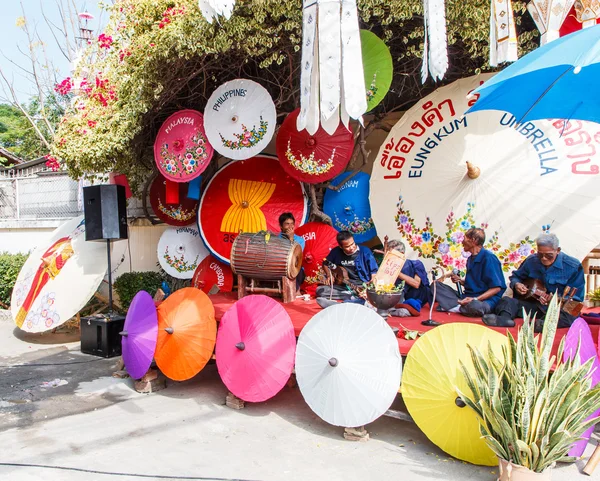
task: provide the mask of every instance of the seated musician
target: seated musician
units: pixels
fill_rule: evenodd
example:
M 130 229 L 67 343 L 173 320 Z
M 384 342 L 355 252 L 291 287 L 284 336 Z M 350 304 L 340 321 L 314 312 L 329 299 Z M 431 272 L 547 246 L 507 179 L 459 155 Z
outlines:
M 411 260 L 407 259 L 396 282 L 398 284 L 404 281 L 404 303 L 397 305 L 395 309 L 390 310 L 390 315 L 397 317 L 419 316 L 421 307 L 430 301 L 430 285 L 426 269 L 421 260 Z M 385 244 L 385 253 L 390 250 L 395 250 L 401 253 L 405 254 L 405 246 L 403 242 L 394 238 Z
M 348 301 L 364 304 L 364 295 L 361 291 L 362 284 L 371 281 L 377 272 L 378 265 L 370 249 L 356 244 L 352 235 L 349 231 L 340 231 L 336 238 L 338 246 L 330 251 L 324 264 L 324 271 L 342 268 L 347 274 L 346 280 L 343 284 L 325 285 L 319 286 L 316 291 L 317 302 L 320 307 L 324 308 L 334 304 L 338 301 Z
M 513 272 L 509 279 L 515 297 L 503 297 L 498 303 L 495 309 L 495 314 L 484 316 L 483 321 L 488 325 L 502 327 L 511 327 L 515 325 L 514 319 L 522 316 L 524 311 L 537 315 L 535 328 L 536 332 L 540 332 L 550 299 L 555 292 L 561 295 L 565 292 L 565 288 L 569 287 L 573 295 L 572 299 L 579 302 L 583 300 L 585 289 L 584 273 L 582 265 L 576 258 L 569 256 L 562 252 L 559 246 L 559 241 L 556 235 L 546 233 L 541 235 L 536 239 L 537 253 L 527 257 L 518 269 Z M 567 328 L 572 324 L 576 317 L 561 309 L 558 325 L 559 328 Z M 533 284 L 532 280 L 539 280 L 538 284 L 545 292 L 532 291 L 526 284 Z
M 477 228 L 471 228 L 466 232 L 462 243 L 464 251 L 471 254 L 466 263 L 466 275 L 463 280 L 457 274 L 452 274 L 451 281 L 459 285 L 465 290 L 461 295 L 453 288 L 439 281 L 435 282 L 436 289 L 435 300 L 439 303 L 438 310 L 442 311 L 457 312 L 468 317 L 480 317 L 493 311 L 506 289 L 506 285 L 500 261 L 492 252 L 483 248 L 485 241 L 485 233 L 483 229 Z
M 295 242 L 299 244 L 304 252 L 305 242 L 304 238 L 295 234 L 295 219 L 292 213 L 286 212 L 279 215 L 279 223 L 281 231 L 279 237 L 288 239 L 291 242 Z M 305 277 L 305 272 L 303 267 L 296 278 L 297 295 L 300 293 L 300 287 L 304 281 Z

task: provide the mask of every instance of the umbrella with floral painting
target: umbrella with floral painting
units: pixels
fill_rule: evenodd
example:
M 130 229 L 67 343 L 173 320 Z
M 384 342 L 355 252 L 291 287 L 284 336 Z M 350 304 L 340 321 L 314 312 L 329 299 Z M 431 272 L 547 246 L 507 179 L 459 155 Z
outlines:
M 370 197 L 374 221 L 380 236 L 399 237 L 406 243 L 408 253 L 424 258 L 426 264 L 464 271 L 468 254 L 463 252 L 461 242 L 470 227 L 484 227 L 487 235 L 486 247 L 493 251 L 501 261 L 504 272 L 509 273 L 532 252 L 536 236 L 549 229 L 560 238 L 562 250 L 582 260 L 600 241 L 600 220 L 596 213 L 600 207 L 600 199 L 596 194 L 600 188 L 600 148 L 600 128 L 597 124 L 577 121 L 549 120 L 519 123 L 511 114 L 498 111 L 477 112 L 464 116 L 464 112 L 477 101 L 477 97 L 470 100 L 466 96 L 490 76 L 483 75 L 460 80 L 437 90 L 410 109 L 394 127 L 381 147 L 372 171 Z
M 199 112 L 187 109 L 179 111 L 170 116 L 162 125 L 155 140 L 154 149 L 155 161 L 160 172 L 166 179 L 177 182 L 187 182 L 201 175 L 208 165 L 215 151 L 208 141 L 205 132 L 203 115 Z

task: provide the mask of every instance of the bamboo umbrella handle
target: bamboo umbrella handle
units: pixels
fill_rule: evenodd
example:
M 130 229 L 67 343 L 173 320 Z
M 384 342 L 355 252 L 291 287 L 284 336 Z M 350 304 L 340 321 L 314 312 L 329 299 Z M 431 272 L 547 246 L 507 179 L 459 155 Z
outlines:
M 600 444 L 597 444 L 597 445 L 594 451 L 590 457 L 587 463 L 583 469 L 583 473 L 587 474 L 587 475 L 591 476 L 597 465 L 600 461 Z

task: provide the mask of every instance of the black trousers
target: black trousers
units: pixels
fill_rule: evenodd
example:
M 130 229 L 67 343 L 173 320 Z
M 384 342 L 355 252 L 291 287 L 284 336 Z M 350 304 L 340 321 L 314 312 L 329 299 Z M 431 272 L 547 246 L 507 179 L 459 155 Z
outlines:
M 458 301 L 460 298 L 457 291 L 446 284 L 437 281 L 435 288 L 436 287 L 435 300 L 444 311 L 448 311 L 459 305 Z M 467 317 L 480 317 L 491 312 L 489 304 L 483 301 L 474 300 L 469 303 L 460 307 L 460 313 Z M 432 293 L 434 288 L 433 283 L 430 288 Z
M 543 305 L 538 302 L 527 301 L 509 297 L 502 297 L 495 308 L 495 312 L 499 317 L 507 319 L 508 318 L 512 319 L 524 317 L 523 311 L 530 313 L 531 316 L 536 315 L 536 319 L 544 319 L 548 308 L 548 306 Z M 558 323 L 558 328 L 567 328 L 571 326 L 576 317 L 569 314 L 561 310 Z

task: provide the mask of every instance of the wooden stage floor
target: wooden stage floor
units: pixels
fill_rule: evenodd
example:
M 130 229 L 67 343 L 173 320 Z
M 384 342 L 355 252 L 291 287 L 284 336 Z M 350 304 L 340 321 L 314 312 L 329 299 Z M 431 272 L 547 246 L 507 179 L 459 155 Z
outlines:
M 314 315 L 322 310 L 313 299 L 306 301 L 298 299 L 292 303 L 282 304 L 290 316 L 294 327 L 296 336 L 298 336 L 305 325 Z M 393 327 L 403 327 L 410 330 L 425 332 L 435 327 L 422 326 L 420 322 L 429 318 L 429 309 L 422 309 L 419 317 L 400 318 L 396 317 L 388 317 L 388 324 Z M 216 319 L 220 320 L 224 313 L 237 301 L 237 292 L 225 293 L 220 293 L 210 296 L 215 308 Z M 480 319 L 465 317 L 459 314 L 444 313 L 433 310 L 433 319 L 443 324 L 458 322 L 483 325 Z M 413 340 L 398 339 L 399 348 L 401 355 L 406 356 L 415 341 Z M 515 328 L 491 328 L 503 334 L 510 330 L 516 338 L 518 327 L 522 326 L 522 319 L 517 319 Z M 561 340 L 569 329 L 558 329 L 554 344 L 555 353 Z M 597 343 L 600 325 L 589 325 L 595 342 Z

